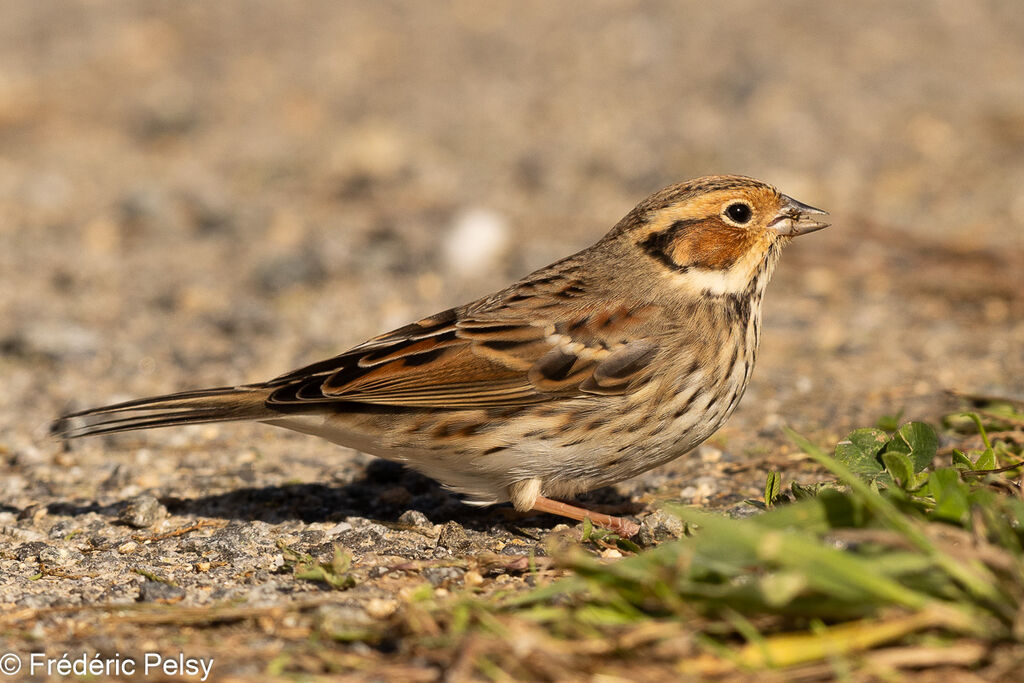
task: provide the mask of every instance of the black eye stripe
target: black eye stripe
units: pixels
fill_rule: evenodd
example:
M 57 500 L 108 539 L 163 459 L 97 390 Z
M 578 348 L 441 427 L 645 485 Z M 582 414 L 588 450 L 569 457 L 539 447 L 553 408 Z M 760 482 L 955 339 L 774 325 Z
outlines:
M 678 236 L 704 221 L 702 219 L 677 220 L 664 230 L 652 233 L 638 244 L 647 254 L 675 270 L 686 273 L 689 267 L 676 263 L 671 256 L 671 249 Z

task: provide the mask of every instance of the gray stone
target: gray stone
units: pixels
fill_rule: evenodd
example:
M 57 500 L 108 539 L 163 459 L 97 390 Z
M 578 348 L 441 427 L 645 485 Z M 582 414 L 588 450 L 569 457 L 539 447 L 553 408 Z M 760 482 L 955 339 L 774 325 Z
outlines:
M 135 528 L 148 528 L 168 515 L 167 509 L 153 496 L 143 494 L 129 500 L 119 516 L 120 521 Z
M 185 597 L 185 591 L 183 588 L 158 581 L 146 580 L 140 588 L 139 602 L 176 602 Z
M 401 524 L 416 528 L 430 528 L 432 524 L 427 516 L 421 511 L 409 509 L 402 513 L 399 517 L 397 521 Z
M 638 539 L 643 545 L 649 545 L 659 542 L 677 539 L 685 535 L 686 527 L 682 520 L 668 512 L 659 509 L 647 516 L 641 521 Z
M 47 546 L 39 551 L 39 561 L 48 565 L 63 566 L 69 566 L 80 562 L 84 557 L 83 553 L 75 549 L 56 546 Z
M 465 529 L 459 524 L 453 521 L 449 521 L 444 524 L 438 537 L 437 547 L 446 549 L 453 552 L 460 552 L 469 548 L 471 544 Z

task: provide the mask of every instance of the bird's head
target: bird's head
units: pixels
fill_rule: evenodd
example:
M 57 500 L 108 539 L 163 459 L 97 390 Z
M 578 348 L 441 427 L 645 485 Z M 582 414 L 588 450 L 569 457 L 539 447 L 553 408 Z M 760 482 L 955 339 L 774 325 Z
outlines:
M 640 202 L 609 234 L 609 238 L 635 245 L 665 276 L 691 288 L 714 295 L 744 292 L 759 274 L 770 274 L 782 246 L 796 236 L 816 231 L 830 225 L 820 219 L 826 212 L 802 203 L 783 194 L 770 185 L 742 176 L 707 176 L 668 187 Z

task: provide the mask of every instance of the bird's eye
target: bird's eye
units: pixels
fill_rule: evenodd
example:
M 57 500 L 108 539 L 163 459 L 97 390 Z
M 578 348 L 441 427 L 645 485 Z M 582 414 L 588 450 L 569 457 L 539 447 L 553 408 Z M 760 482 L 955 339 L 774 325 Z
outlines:
M 728 218 L 732 222 L 739 225 L 743 225 L 749 222 L 752 217 L 752 209 L 750 205 L 744 202 L 735 202 L 728 205 L 725 209 L 724 213 Z

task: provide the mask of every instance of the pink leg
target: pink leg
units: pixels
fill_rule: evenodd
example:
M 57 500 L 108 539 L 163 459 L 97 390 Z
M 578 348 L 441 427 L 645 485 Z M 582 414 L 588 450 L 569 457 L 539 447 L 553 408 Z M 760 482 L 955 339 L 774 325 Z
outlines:
M 625 537 L 631 537 L 637 534 L 640 526 L 630 521 L 625 519 L 591 511 L 562 502 L 550 499 L 539 495 L 532 509 L 538 511 L 565 517 L 580 521 L 588 517 L 594 524 L 611 530 Z

